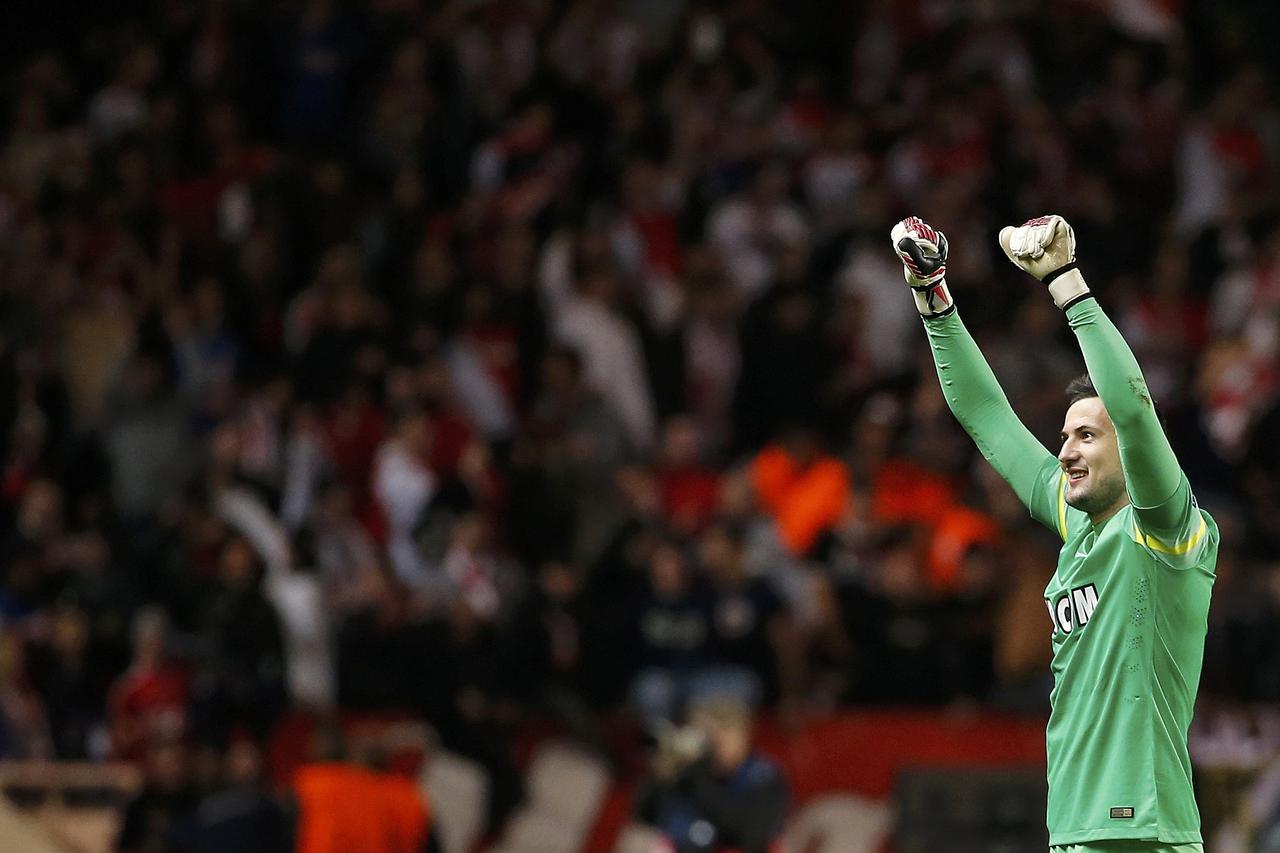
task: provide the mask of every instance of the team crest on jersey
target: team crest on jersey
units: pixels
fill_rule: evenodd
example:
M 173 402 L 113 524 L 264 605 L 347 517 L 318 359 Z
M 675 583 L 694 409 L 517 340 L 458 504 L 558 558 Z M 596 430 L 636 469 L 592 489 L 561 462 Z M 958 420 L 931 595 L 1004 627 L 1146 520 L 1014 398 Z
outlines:
M 1053 600 L 1045 600 L 1055 629 L 1065 635 L 1069 635 L 1075 630 L 1087 624 L 1098 606 L 1099 596 L 1095 585 L 1091 583 L 1086 585 L 1074 588 Z

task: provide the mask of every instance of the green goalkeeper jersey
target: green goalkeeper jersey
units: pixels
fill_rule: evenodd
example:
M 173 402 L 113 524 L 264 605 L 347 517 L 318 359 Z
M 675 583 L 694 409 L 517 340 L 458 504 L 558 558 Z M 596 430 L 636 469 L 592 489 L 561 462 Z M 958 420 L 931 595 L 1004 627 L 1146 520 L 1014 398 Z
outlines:
M 1114 424 L 1131 503 L 1099 525 L 1065 502 L 1066 477 L 1058 461 L 1018 420 L 973 340 L 955 313 L 925 323 L 944 392 L 952 409 L 985 456 L 1016 491 L 1033 516 L 1064 540 L 1055 572 L 1045 588 L 1045 601 L 1052 627 L 1054 685 L 1047 734 L 1049 798 L 1047 819 L 1051 846 L 1111 839 L 1150 839 L 1172 844 L 1201 841 L 1187 741 L 1201 670 L 1209 604 L 1219 540 L 1215 521 L 1199 508 L 1154 413 L 1136 359 L 1093 298 L 1070 307 L 1067 317 L 1080 343 L 1091 378 Z

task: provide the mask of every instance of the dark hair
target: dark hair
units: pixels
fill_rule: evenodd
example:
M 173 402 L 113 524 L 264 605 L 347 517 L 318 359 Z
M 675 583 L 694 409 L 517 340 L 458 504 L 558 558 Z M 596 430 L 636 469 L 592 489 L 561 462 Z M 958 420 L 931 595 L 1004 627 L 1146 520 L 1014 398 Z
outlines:
M 1081 400 L 1100 396 L 1088 373 L 1084 373 L 1074 378 L 1069 382 L 1064 390 L 1069 407 Z M 1150 400 L 1152 407 L 1163 430 L 1167 433 L 1167 421 L 1159 405 L 1154 400 Z
M 1072 379 L 1065 388 L 1068 406 L 1073 405 L 1081 400 L 1100 396 L 1099 395 L 1088 373 L 1084 373 Z

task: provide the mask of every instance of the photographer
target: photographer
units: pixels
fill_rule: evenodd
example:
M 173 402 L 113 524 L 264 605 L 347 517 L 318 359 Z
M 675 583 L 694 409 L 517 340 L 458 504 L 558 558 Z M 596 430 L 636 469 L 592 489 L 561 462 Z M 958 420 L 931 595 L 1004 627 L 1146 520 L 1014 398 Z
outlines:
M 652 778 L 642 787 L 637 804 L 637 817 L 662 831 L 676 853 L 772 853 L 778 851 L 788 804 L 787 784 L 779 767 L 770 759 L 752 749 L 752 721 L 749 709 L 737 699 L 716 697 L 697 702 L 691 710 L 689 725 L 660 734 L 652 765 Z

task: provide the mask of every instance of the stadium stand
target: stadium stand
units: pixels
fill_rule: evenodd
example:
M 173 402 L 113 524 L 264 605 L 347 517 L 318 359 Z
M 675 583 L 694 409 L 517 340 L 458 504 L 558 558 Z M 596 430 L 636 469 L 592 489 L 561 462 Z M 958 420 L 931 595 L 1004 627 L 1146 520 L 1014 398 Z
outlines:
M 817 796 L 857 794 L 889 809 L 905 766 L 1034 766 L 1048 698 L 1044 581 L 1056 548 L 973 452 L 939 396 L 886 233 L 904 213 L 922 212 L 953 241 L 947 277 L 1015 407 L 1039 437 L 1057 440 L 1064 382 L 1081 368 L 1052 310 L 996 252 L 995 228 L 1051 209 L 1069 217 L 1088 252 L 1088 279 L 1137 351 L 1185 468 L 1224 532 L 1198 718 L 1191 749 L 1205 781 L 1205 829 L 1250 842 L 1280 828 L 1272 799 L 1242 811 L 1239 801 L 1280 752 L 1263 719 L 1280 697 L 1280 371 L 1280 98 L 1280 6 L 1268 0 L 1022 4 L 791 0 L 156 0 L 8 0 L 0 61 L 0 752 L 10 796 L 0 817 L 31 852 L 72 838 L 85 849 L 175 849 L 227 795 L 242 798 L 267 837 L 288 822 L 294 773 L 314 760 L 314 732 L 347 720 L 429 722 L 435 736 L 356 746 L 371 773 L 400 772 L 426 793 L 447 853 L 487 844 L 611 849 L 651 765 L 647 728 L 709 690 L 760 702 L 760 745 L 788 774 L 799 835 L 854 814 Z M 106 773 L 96 800 L 71 779 L 87 765 Z

